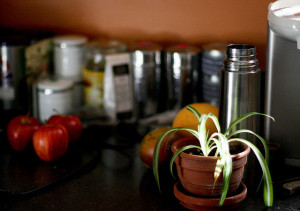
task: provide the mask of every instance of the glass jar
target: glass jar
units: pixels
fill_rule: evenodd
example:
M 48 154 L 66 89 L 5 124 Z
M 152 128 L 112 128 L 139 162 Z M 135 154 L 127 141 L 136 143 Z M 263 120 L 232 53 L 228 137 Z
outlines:
M 121 53 L 126 51 L 126 45 L 121 42 L 115 40 L 105 39 L 99 39 L 91 41 L 87 44 L 86 61 L 86 65 L 83 71 L 84 91 L 84 102 L 85 106 L 94 108 L 98 108 L 103 111 L 104 103 L 104 74 L 106 62 L 105 60 L 105 56 L 111 54 Z

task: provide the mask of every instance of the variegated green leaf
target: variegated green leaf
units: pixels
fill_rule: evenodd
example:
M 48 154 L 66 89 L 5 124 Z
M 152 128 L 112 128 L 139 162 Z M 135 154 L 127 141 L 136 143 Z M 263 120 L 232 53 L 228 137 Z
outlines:
M 234 138 L 229 141 L 231 142 L 236 141 L 241 142 L 247 145 L 251 148 L 259 162 L 262 170 L 263 171 L 264 185 L 264 201 L 266 206 L 271 207 L 273 204 L 273 186 L 270 172 L 268 166 L 268 165 L 264 157 L 256 146 L 250 142 L 246 140 L 239 138 Z
M 251 112 L 249 113 L 248 113 L 238 118 L 231 123 L 228 128 L 225 132 L 224 135 L 227 135 L 229 132 L 234 126 L 242 121 L 247 118 L 254 115 L 260 115 L 265 116 L 271 118 L 274 122 L 275 120 L 272 116 L 265 114 L 257 112 Z
M 232 173 L 232 159 L 230 153 L 225 152 L 223 156 L 225 157 L 225 164 L 223 170 L 223 181 L 221 195 L 219 203 L 219 206 L 222 206 L 224 202 L 228 192 L 230 180 Z
M 201 121 L 201 117 L 202 115 L 197 111 L 199 110 L 197 110 L 191 106 L 188 105 L 187 107 L 186 105 L 186 109 L 193 113 L 198 119 L 200 123 Z

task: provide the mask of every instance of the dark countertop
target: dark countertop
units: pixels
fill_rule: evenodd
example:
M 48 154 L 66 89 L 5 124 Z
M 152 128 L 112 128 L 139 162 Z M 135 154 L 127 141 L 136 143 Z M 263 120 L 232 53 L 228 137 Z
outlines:
M 119 129 L 111 129 L 100 127 L 94 127 L 85 130 L 83 137 L 80 143 L 70 148 L 66 156 L 60 161 L 49 163 L 40 162 L 32 151 L 20 154 L 12 151 L 8 145 L 4 134 L 1 135 L 0 162 L 0 187 L 2 190 L 0 197 L 0 210 L 144 210 L 185 210 L 179 203 L 173 194 L 173 181 L 168 172 L 161 178 L 165 182 L 162 187 L 162 193 L 160 194 L 153 178 L 152 171 L 146 168 L 141 161 L 138 153 L 140 137 L 131 128 Z M 275 194 L 274 207 L 268 210 L 300 210 L 300 194 L 296 193 L 289 196 L 283 195 L 279 189 L 275 189 Z M 267 210 L 264 206 L 261 193 L 257 194 L 248 194 L 247 198 L 239 206 L 238 210 Z M 53 185 L 32 193 L 30 191 L 50 183 Z M 5 189 L 16 193 L 14 195 L 3 192 Z M 289 172 L 296 172 L 294 169 Z M 285 171 L 280 173 L 287 174 Z M 23 195 L 17 194 L 23 192 Z M 56 184 L 52 184 L 55 180 Z

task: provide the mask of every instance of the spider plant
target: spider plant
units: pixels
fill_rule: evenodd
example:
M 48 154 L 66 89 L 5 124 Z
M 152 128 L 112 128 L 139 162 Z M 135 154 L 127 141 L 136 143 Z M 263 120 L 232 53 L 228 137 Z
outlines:
M 217 156 L 218 158 L 214 173 L 214 181 L 216 181 L 223 171 L 223 182 L 219 205 L 222 206 L 227 194 L 232 171 L 232 161 L 229 144 L 233 142 L 239 142 L 249 146 L 252 150 L 259 161 L 263 174 L 262 179 L 264 182 L 264 202 L 266 206 L 273 206 L 273 189 L 271 175 L 268 167 L 269 157 L 269 150 L 266 141 L 259 135 L 247 129 L 241 129 L 231 132 L 232 128 L 248 117 L 255 115 L 261 115 L 266 116 L 274 120 L 272 116 L 256 112 L 247 113 L 232 122 L 224 133 L 221 133 L 221 128 L 217 117 L 211 113 L 201 115 L 197 110 L 190 106 L 185 107 L 194 114 L 199 120 L 197 131 L 192 129 L 180 127 L 171 129 L 162 134 L 155 147 L 153 159 L 153 173 L 159 189 L 160 191 L 159 174 L 159 167 L 158 163 L 159 157 L 159 153 L 161 149 L 161 145 L 166 135 L 170 133 L 174 133 L 180 130 L 188 131 L 196 137 L 199 141 L 199 146 L 193 145 L 189 145 L 181 148 L 174 154 L 170 161 L 170 170 L 173 177 L 173 164 L 176 157 L 182 152 L 188 149 L 195 148 L 200 150 L 203 156 Z M 237 135 L 242 133 L 248 133 L 257 137 L 262 143 L 264 147 L 264 156 L 254 144 L 247 140 L 237 137 Z M 208 119 L 212 119 L 218 131 L 209 136 L 209 131 L 207 131 L 205 124 Z

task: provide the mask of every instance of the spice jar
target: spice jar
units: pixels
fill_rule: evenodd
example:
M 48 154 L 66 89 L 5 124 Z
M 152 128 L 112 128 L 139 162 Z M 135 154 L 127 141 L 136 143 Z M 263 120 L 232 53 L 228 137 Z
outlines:
M 125 44 L 116 40 L 104 39 L 99 39 L 91 41 L 87 44 L 86 61 L 86 65 L 83 71 L 84 91 L 84 102 L 85 106 L 95 108 L 102 110 L 104 106 L 104 88 L 103 90 L 104 84 L 104 74 L 106 62 L 105 56 L 109 55 L 123 52 L 127 49 Z
M 45 122 L 50 116 L 56 113 L 64 114 L 68 114 L 72 112 L 72 99 L 73 83 L 71 80 L 57 79 L 45 79 L 38 82 L 34 94 L 34 111 L 35 115 L 41 122 Z

